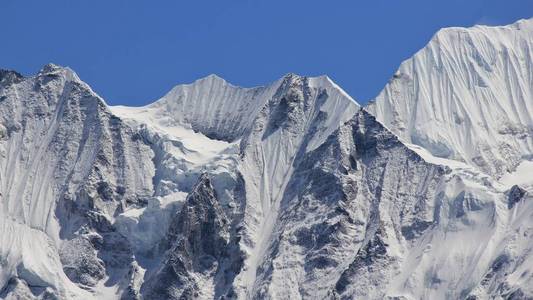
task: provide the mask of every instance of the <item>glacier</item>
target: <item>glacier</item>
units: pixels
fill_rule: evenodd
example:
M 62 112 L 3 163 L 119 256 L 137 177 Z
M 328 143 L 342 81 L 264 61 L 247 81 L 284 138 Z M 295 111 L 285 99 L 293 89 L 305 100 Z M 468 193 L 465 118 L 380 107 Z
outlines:
M 533 244 L 530 237 L 533 231 L 532 71 L 533 19 L 496 27 L 449 28 L 439 31 L 426 47 L 405 62 L 376 99 L 364 108 L 326 76 L 310 77 L 289 74 L 262 87 L 238 88 L 215 75 L 175 87 L 162 98 L 144 107 L 110 106 L 70 69 L 48 63 L 36 75 L 25 77 L 14 71 L 0 70 L 0 299 L 525 299 L 533 297 Z

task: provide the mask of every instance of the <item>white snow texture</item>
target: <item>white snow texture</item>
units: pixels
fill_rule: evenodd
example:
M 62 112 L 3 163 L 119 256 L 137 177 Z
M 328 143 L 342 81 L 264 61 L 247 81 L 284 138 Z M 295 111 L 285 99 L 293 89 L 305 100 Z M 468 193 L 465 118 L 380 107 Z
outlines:
M 12 71 L 0 70 L 0 299 L 533 299 L 533 18 L 505 26 L 441 29 L 425 47 L 404 63 L 376 99 L 363 108 L 327 77 L 303 77 L 291 73 L 264 87 L 240 88 L 214 75 L 175 88 L 155 103 L 142 107 L 109 106 L 70 69 L 50 64 L 29 78 Z

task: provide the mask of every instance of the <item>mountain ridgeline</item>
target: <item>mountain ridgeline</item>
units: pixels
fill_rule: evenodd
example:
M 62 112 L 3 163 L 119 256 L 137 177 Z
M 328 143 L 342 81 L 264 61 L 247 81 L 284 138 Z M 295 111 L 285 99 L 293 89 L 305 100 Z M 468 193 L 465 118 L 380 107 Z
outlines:
M 14 71 L 0 70 L 0 299 L 475 299 L 533 299 L 533 195 L 533 20 L 522 20 L 512 25 L 495 27 L 450 28 L 439 31 L 425 48 L 403 63 L 379 96 L 364 108 L 327 77 L 304 77 L 291 74 L 263 87 L 240 88 L 214 75 L 174 88 L 157 102 L 141 107 L 109 106 L 69 68 L 48 64 L 34 76 L 25 77 Z

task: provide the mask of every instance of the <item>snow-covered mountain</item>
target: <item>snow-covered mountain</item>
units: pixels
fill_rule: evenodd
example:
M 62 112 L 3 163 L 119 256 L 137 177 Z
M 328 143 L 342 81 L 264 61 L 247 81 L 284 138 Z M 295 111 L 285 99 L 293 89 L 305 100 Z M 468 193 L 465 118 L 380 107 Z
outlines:
M 202 201 L 221 203 L 224 214 L 219 218 L 232 220 L 222 229 L 228 237 L 226 254 L 215 263 L 229 269 L 213 270 L 209 277 L 201 276 L 199 271 L 186 276 L 183 290 L 172 293 L 157 285 L 154 289 L 161 298 L 179 297 L 183 291 L 202 291 L 202 296 L 207 298 L 232 295 L 244 296 L 254 292 L 257 271 L 265 256 L 278 219 L 283 198 L 297 162 L 302 156 L 318 147 L 344 122 L 348 121 L 359 109 L 359 105 L 326 77 L 305 78 L 290 74 L 266 87 L 244 89 L 232 86 L 216 76 L 209 76 L 190 85 L 178 86 L 160 100 L 149 106 L 140 108 L 113 107 L 113 111 L 133 124 L 150 124 L 150 129 L 167 134 L 165 138 L 183 142 L 183 149 L 174 152 L 174 158 L 194 163 L 186 170 L 197 169 L 196 173 L 188 177 L 196 178 L 203 172 L 209 174 L 209 184 L 201 184 L 179 178 L 175 173 L 167 177 L 175 183 L 175 192 L 187 191 L 192 183 L 196 188 L 213 185 L 216 191 L 216 199 Z M 176 274 L 168 275 L 167 266 L 157 272 L 155 283 L 163 282 L 162 278 L 176 277 Z M 199 154 L 203 155 L 213 149 L 219 149 L 207 159 L 194 160 Z M 188 143 L 187 134 L 202 135 L 204 142 L 197 138 L 189 139 L 199 144 Z M 215 280 L 223 271 L 224 276 L 219 283 Z M 219 140 L 213 141 L 208 138 L 215 135 Z M 154 291 L 148 290 L 148 295 L 153 295 Z M 231 100 L 224 100 L 229 96 Z
M 526 127 L 530 110 L 498 116 L 514 105 L 531 106 L 531 77 L 507 66 L 506 76 L 500 75 L 499 63 L 520 60 L 522 65 L 531 66 L 531 53 L 524 57 L 532 30 L 529 20 L 506 27 L 451 28 L 440 32 L 428 47 L 402 66 L 399 74 L 373 104 L 364 109 L 326 76 L 312 78 L 289 74 L 265 87 L 239 88 L 214 75 L 176 87 L 158 101 L 143 107 L 109 106 L 69 69 L 49 64 L 33 77 L 24 77 L 14 71 L 0 71 L 0 299 L 488 299 L 520 299 L 533 297 L 533 241 L 533 179 L 530 169 L 530 134 L 509 133 L 493 139 L 487 137 L 505 123 L 491 123 L 504 117 Z M 482 95 L 507 94 L 508 98 L 486 98 L 501 104 L 476 109 L 478 91 L 460 76 L 479 74 L 478 65 L 446 67 L 452 62 L 471 61 L 469 46 L 504 47 L 492 54 L 498 63 L 491 67 L 498 76 L 484 78 L 488 90 Z M 462 144 L 463 127 L 442 125 L 454 111 L 447 96 L 455 90 L 466 97 L 453 100 L 455 104 L 463 103 L 462 117 L 469 125 L 470 143 L 489 143 L 485 148 L 500 161 L 481 164 L 470 144 Z M 436 115 L 444 119 L 427 127 L 415 125 Z M 448 89 L 429 92 L 425 80 Z M 506 141 L 515 152 L 503 152 L 497 141 Z M 434 45 L 436 40 L 446 40 L 446 52 Z M 428 61 L 440 61 L 438 75 Z M 411 104 L 422 109 L 413 117 Z M 486 126 L 478 127 L 478 120 L 485 120 Z M 447 106 L 438 112 L 428 109 Z
M 113 219 L 131 205 L 139 205 L 152 195 L 152 180 L 154 173 L 152 168 L 150 147 L 133 137 L 135 132 L 110 112 L 105 103 L 70 70 L 47 64 L 35 77 L 25 78 L 14 72 L 2 72 L 0 92 L 0 117 L 1 129 L 0 154 L 1 232 L 0 254 L 1 260 L 0 283 L 3 287 L 1 298 L 13 294 L 27 296 L 38 295 L 43 298 L 54 295 L 60 298 L 88 298 L 92 294 L 76 285 L 95 286 L 110 274 L 105 269 L 116 268 L 116 273 L 127 273 L 132 256 L 127 239 L 113 228 Z
M 533 145 L 533 19 L 519 21 L 511 25 L 494 27 L 477 25 L 471 28 L 448 28 L 440 30 L 423 49 L 401 64 L 400 68 L 380 94 L 367 108 L 382 123 L 405 141 L 422 146 L 436 156 L 463 161 L 497 178 L 516 168 L 523 159 L 531 159 Z

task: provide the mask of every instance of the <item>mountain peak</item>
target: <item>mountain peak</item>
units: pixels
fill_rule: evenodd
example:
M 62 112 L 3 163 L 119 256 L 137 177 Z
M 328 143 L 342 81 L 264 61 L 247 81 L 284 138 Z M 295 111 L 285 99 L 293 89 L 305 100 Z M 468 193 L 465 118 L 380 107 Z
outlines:
M 359 103 L 338 85 L 328 76 L 324 74 L 317 76 L 304 76 L 294 73 L 290 72 L 283 76 L 280 80 L 281 82 L 286 81 L 293 82 L 299 80 L 306 80 L 310 87 L 321 89 L 341 95 L 343 97 L 348 99 L 359 106 Z
M 509 26 L 513 26 L 519 29 L 521 29 L 525 27 L 529 28 L 529 29 L 533 28 L 533 17 L 531 18 L 527 18 L 521 19 L 517 21 Z
M 369 103 L 368 110 L 376 116 L 378 120 L 406 141 L 426 148 L 435 156 L 466 162 L 491 175 L 498 177 L 514 168 L 533 151 L 532 143 L 533 107 L 530 100 L 533 96 L 532 67 L 528 62 L 533 55 L 533 18 L 504 26 L 492 26 L 478 25 L 468 28 L 451 27 L 440 30 L 426 46 L 400 65 L 399 69 L 383 90 L 373 102 Z
M 472 35 L 482 34 L 486 38 L 490 38 L 494 40 L 503 39 L 502 42 L 508 39 L 509 32 L 515 32 L 511 35 L 528 34 L 533 33 L 533 18 L 528 19 L 521 19 L 511 24 L 499 25 L 476 24 L 469 27 L 462 27 L 454 26 L 442 28 L 437 31 L 431 40 L 438 40 L 454 38 L 459 34 Z
M 290 73 L 286 73 L 284 76 L 283 75 L 281 79 L 290 80 L 301 78 L 306 78 L 306 76 L 303 76 L 293 72 L 288 72 Z
M 225 79 L 216 74 L 213 73 L 206 76 L 195 81 L 196 84 L 196 82 L 209 81 L 215 81 L 219 82 L 228 83 Z
M 6 83 L 8 84 L 20 82 L 24 77 L 19 73 L 15 71 L 11 70 L 0 69 L 0 84 L 4 84 Z
M 53 63 L 48 63 L 42 67 L 38 73 L 41 74 L 50 74 L 60 72 L 64 72 L 68 71 L 73 72 L 70 68 L 61 66 Z
M 63 77 L 68 81 L 81 81 L 77 74 L 71 69 L 71 68 L 58 65 L 51 63 L 47 63 L 49 64 L 44 65 L 38 73 L 37 76 L 58 76 Z

